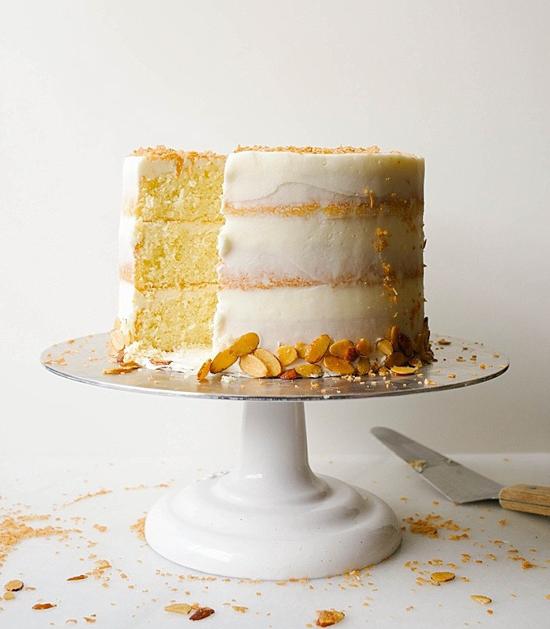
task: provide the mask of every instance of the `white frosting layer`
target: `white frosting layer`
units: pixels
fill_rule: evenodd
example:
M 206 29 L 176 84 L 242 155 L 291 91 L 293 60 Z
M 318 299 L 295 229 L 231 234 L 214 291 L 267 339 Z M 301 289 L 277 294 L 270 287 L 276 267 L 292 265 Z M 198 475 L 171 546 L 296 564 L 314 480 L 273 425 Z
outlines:
M 381 198 L 394 192 L 402 198 L 423 199 L 424 159 L 410 155 L 387 153 L 352 153 L 316 154 L 284 152 L 243 151 L 230 154 L 226 162 L 224 181 L 224 202 L 236 205 L 253 201 L 258 205 L 309 203 L 313 200 L 328 204 L 334 201 L 334 194 L 355 197 L 366 197 L 370 192 Z
M 219 270 L 221 284 L 232 284 L 241 281 L 250 285 L 270 285 L 276 280 L 299 278 L 310 283 L 330 283 L 359 280 L 379 283 L 383 278 L 381 260 L 391 264 L 398 277 L 422 272 L 422 215 L 417 215 L 412 222 L 405 222 L 398 216 L 393 215 L 331 218 L 320 211 L 311 215 L 282 217 L 273 214 L 247 215 L 228 215 L 219 236 L 219 254 L 222 260 Z M 380 244 L 377 228 L 387 232 L 383 237 L 387 245 L 380 253 L 375 246 Z
M 414 303 L 422 298 L 422 278 L 401 281 L 398 289 L 399 303 L 394 305 L 382 287 L 346 286 L 319 286 L 300 288 L 277 288 L 266 290 L 261 289 L 244 291 L 237 289 L 224 289 L 219 291 L 217 312 L 214 321 L 214 342 L 216 350 L 228 346 L 238 337 L 248 331 L 256 331 L 260 334 L 262 346 L 273 350 L 281 344 L 293 344 L 297 342 L 308 342 L 320 334 L 330 334 L 334 339 L 345 338 L 356 340 L 363 337 L 373 340 L 386 336 L 390 325 L 398 324 L 405 333 L 412 334 L 418 331 L 423 315 L 422 301 L 411 326 L 409 315 Z

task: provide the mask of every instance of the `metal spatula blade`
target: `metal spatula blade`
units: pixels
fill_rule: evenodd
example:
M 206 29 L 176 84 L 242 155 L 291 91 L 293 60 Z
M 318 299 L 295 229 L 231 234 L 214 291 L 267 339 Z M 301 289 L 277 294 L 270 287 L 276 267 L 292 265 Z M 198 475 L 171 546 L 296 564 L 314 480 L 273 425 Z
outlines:
M 374 436 L 401 458 L 411 465 L 412 469 L 419 473 L 436 489 L 449 499 L 457 504 L 461 504 L 490 499 L 498 499 L 500 491 L 503 486 L 488 478 L 479 474 L 443 455 L 426 447 L 391 429 L 384 427 L 374 427 L 371 431 Z

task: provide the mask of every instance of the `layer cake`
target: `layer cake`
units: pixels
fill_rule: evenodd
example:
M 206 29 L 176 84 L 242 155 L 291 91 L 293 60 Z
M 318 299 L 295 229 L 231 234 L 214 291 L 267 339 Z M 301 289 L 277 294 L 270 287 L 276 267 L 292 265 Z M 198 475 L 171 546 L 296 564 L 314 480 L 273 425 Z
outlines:
M 121 224 L 121 282 L 119 322 L 114 345 L 120 360 L 179 369 L 196 368 L 205 358 L 225 351 L 224 360 L 207 363 L 200 373 L 217 372 L 243 362 L 243 347 L 249 350 L 240 370 L 250 374 L 277 375 L 305 363 L 318 365 L 311 375 L 341 373 L 343 366 L 325 358 L 330 356 L 353 363 L 361 354 L 364 372 L 386 367 L 410 367 L 418 357 L 430 361 L 427 326 L 424 317 L 423 272 L 423 196 L 424 160 L 416 156 L 372 148 L 240 147 L 226 158 L 210 153 L 184 153 L 162 148 L 138 150 L 126 160 L 124 171 L 124 209 Z M 263 351 L 278 360 L 280 368 L 253 369 L 254 357 L 264 363 L 272 361 Z M 240 337 L 255 334 L 257 346 L 239 345 Z M 318 360 L 316 351 L 309 355 L 314 340 L 326 349 Z M 356 366 L 343 369 L 348 374 L 358 373 Z

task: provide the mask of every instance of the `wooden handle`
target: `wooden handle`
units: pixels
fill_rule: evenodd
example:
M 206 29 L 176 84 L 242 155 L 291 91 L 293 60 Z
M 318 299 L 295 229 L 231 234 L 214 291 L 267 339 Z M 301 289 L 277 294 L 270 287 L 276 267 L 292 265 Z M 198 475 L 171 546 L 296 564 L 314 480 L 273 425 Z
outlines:
M 550 487 L 520 484 L 502 488 L 499 494 L 499 500 L 501 507 L 512 510 L 542 515 L 550 516 Z

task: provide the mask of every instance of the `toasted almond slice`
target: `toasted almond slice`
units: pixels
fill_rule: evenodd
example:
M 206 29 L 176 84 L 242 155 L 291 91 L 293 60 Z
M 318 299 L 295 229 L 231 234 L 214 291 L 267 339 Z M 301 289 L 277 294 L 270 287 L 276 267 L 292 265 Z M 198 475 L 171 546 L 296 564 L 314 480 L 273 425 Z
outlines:
M 282 345 L 277 349 L 276 354 L 281 364 L 284 368 L 293 363 L 297 359 L 298 355 L 296 348 L 290 345 Z
M 391 355 L 386 357 L 384 364 L 388 369 L 394 366 L 401 366 L 406 365 L 408 361 L 404 354 L 398 351 L 394 351 Z
M 207 607 L 200 607 L 195 610 L 195 612 L 190 616 L 189 620 L 196 621 L 201 620 L 215 613 L 214 609 Z
M 185 603 L 175 603 L 165 606 L 164 609 L 165 611 L 173 613 L 188 615 L 194 608 L 192 605 Z
M 88 575 L 84 574 L 80 574 L 80 575 L 73 576 L 66 579 L 68 581 L 75 581 L 84 580 L 88 578 Z
M 23 581 L 22 581 L 18 579 L 8 581 L 3 588 L 7 591 L 15 592 L 19 591 L 23 589 L 24 585 Z
M 310 346 L 307 344 L 302 342 L 298 342 L 295 344 L 295 348 L 297 352 L 299 358 L 304 359 L 305 359 Z
M 44 610 L 56 607 L 58 605 L 51 603 L 37 603 L 32 606 L 32 609 L 37 610 Z
M 208 358 L 202 365 L 199 370 L 197 374 L 197 379 L 200 383 L 201 382 L 206 380 L 211 368 L 212 360 Z
M 231 366 L 237 361 L 238 357 L 231 349 L 227 349 L 221 351 L 215 356 L 210 365 L 210 371 L 213 375 L 221 372 L 227 369 Z
M 170 365 L 172 361 L 170 360 L 162 359 L 154 357 L 150 359 L 151 364 L 162 367 L 163 366 L 168 366 Z
M 403 365 L 405 366 L 396 366 L 398 365 L 391 367 L 391 373 L 396 375 L 405 376 L 413 374 L 417 372 L 417 368 L 409 366 Z
M 409 337 L 405 333 L 399 332 L 398 336 L 398 340 L 397 347 L 405 356 L 409 358 L 413 356 L 414 352 L 414 347 L 413 343 Z
M 367 375 L 371 368 L 369 359 L 363 356 L 360 356 L 356 364 L 356 368 L 357 374 L 361 376 L 366 375 Z
M 372 346 L 369 340 L 365 338 L 360 338 L 355 345 L 355 347 L 359 355 L 364 357 L 368 357 L 372 350 Z
M 15 593 L 12 591 L 6 591 L 5 593 L 4 591 L 3 598 L 5 600 L 14 600 L 15 598 Z
M 329 627 L 341 622 L 345 617 L 344 612 L 332 609 L 330 610 L 320 610 L 315 624 L 319 627 Z
M 140 365 L 136 363 L 124 363 L 116 367 L 108 368 L 103 370 L 103 374 L 108 375 L 118 375 L 128 373 L 135 370 L 140 368 Z
M 250 332 L 243 335 L 233 342 L 229 349 L 238 357 L 240 357 L 253 352 L 257 348 L 259 344 L 259 337 L 255 332 Z
M 310 363 L 316 363 L 323 359 L 328 350 L 328 349 L 332 342 L 330 336 L 323 334 L 314 339 L 305 355 L 305 359 Z
M 376 347 L 377 351 L 378 351 L 387 356 L 390 356 L 393 352 L 393 346 L 391 342 L 389 340 L 385 339 L 381 339 L 377 342 Z
M 353 362 L 357 357 L 358 353 L 354 345 L 350 340 L 346 339 L 342 339 L 332 344 L 329 349 L 329 353 L 334 356 Z
M 483 595 L 479 595 L 475 594 L 470 596 L 471 599 L 476 602 L 480 604 L 485 605 L 489 604 L 493 601 L 490 597 Z
M 438 585 L 441 583 L 449 582 L 455 579 L 455 573 L 450 572 L 441 571 L 443 572 L 433 572 L 430 576 L 431 582 Z
M 280 379 L 291 380 L 297 379 L 300 377 L 296 370 L 297 369 L 291 369 L 284 371 L 280 376 L 279 375 Z
M 448 340 L 444 338 L 441 338 L 437 340 L 437 344 L 444 346 L 451 345 L 451 341 Z
M 323 370 L 319 365 L 315 364 L 305 363 L 296 367 L 295 370 L 301 377 L 306 378 L 317 378 L 323 375 Z
M 389 335 L 389 339 L 395 351 L 399 349 L 399 343 L 398 338 L 400 333 L 399 326 L 397 325 L 393 325 L 390 329 Z
M 324 359 L 323 363 L 326 369 L 339 375 L 352 375 L 354 372 L 354 367 L 352 363 L 343 359 L 331 355 L 327 355 Z
M 117 352 L 125 348 L 125 339 L 124 335 L 120 329 L 115 329 L 111 331 L 110 338 L 110 342 L 113 349 Z
M 253 354 L 248 354 L 241 357 L 239 361 L 239 365 L 242 371 L 254 378 L 265 378 L 268 374 L 268 368 L 264 362 Z
M 282 371 L 282 367 L 277 357 L 269 351 L 263 348 L 259 348 L 254 351 L 254 355 L 262 361 L 266 366 L 268 371 L 267 375 L 270 377 L 276 377 L 280 375 Z

